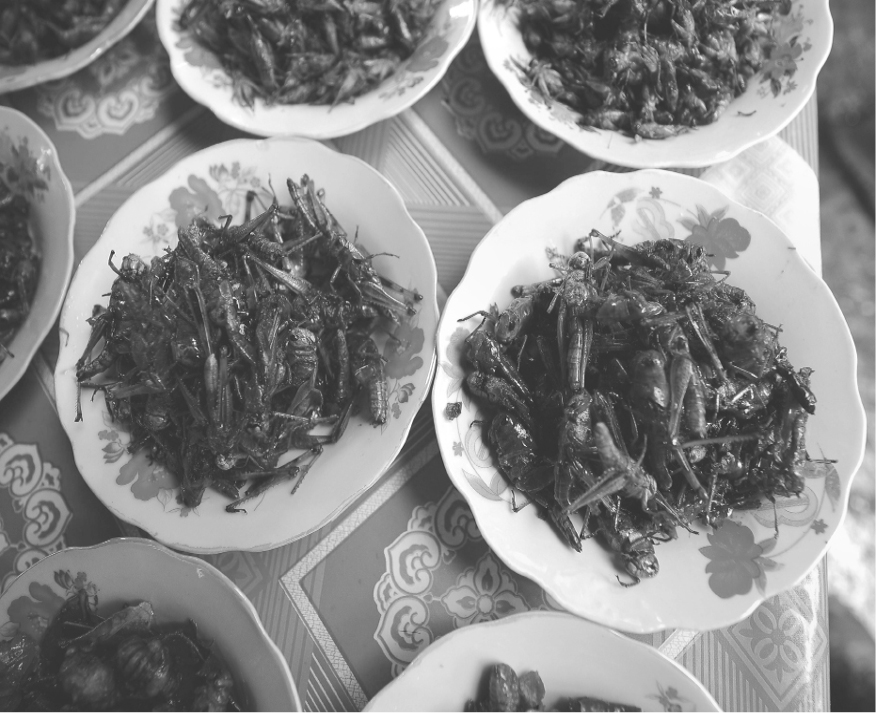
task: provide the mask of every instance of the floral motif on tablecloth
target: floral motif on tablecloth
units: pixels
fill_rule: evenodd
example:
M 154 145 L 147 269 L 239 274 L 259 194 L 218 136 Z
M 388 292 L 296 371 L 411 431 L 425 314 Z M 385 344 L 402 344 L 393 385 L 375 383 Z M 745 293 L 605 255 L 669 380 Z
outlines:
M 495 620 L 530 608 L 519 594 L 517 584 L 508 571 L 504 569 L 492 553 L 488 552 L 478 562 L 475 567 L 467 570 L 460 576 L 457 584 L 442 595 L 441 600 L 448 612 L 452 614 L 455 628 L 470 624 Z
M 821 668 L 821 662 L 829 652 L 826 622 L 818 613 L 827 611 L 827 603 L 819 597 L 827 595 L 817 583 L 818 574 L 812 573 L 803 584 L 762 602 L 752 614 L 744 620 L 728 628 L 715 632 L 715 643 L 719 645 L 720 654 L 733 661 L 737 670 L 745 672 L 745 683 L 762 702 L 763 709 L 778 710 L 803 710 L 811 708 L 813 686 L 818 685 L 813 678 Z
M 449 398 L 454 394 L 459 391 L 466 374 L 462 367 L 465 344 L 465 340 L 470 331 L 462 327 L 458 327 L 452 334 L 445 352 L 444 357 L 440 362 L 440 366 L 450 379 L 445 396 Z
M 374 588 L 374 600 L 381 616 L 374 637 L 390 663 L 393 677 L 401 673 L 420 651 L 442 635 L 465 625 L 500 618 L 523 610 L 557 608 L 538 587 L 508 570 L 489 549 L 480 534 L 470 509 L 456 488 L 449 488 L 440 501 L 415 508 L 405 530 L 384 551 L 386 570 Z M 461 564 L 469 563 L 473 565 L 459 573 Z
M 7 434 L 0 433 L 0 492 L 6 491 L 0 501 L 0 560 L 8 561 L 2 569 L 9 572 L 0 585 L 0 592 L 19 574 L 46 556 L 66 547 L 64 535 L 72 516 L 70 509 L 61 491 L 61 475 L 58 469 L 43 459 L 36 444 L 15 443 Z
M 748 619 L 748 626 L 739 630 L 741 635 L 751 640 L 751 647 L 764 669 L 774 672 L 780 683 L 785 675 L 795 673 L 805 658 L 805 654 L 800 647 L 806 625 L 799 612 L 792 608 L 777 609 L 771 601 L 767 601 Z
M 453 116 L 457 132 L 465 138 L 476 141 L 480 149 L 486 154 L 497 153 L 509 156 L 515 160 L 524 160 L 537 155 L 555 156 L 563 147 L 565 142 L 532 123 L 514 104 L 496 77 L 489 71 L 477 36 L 473 36 L 471 40 L 451 65 L 442 82 L 444 93 L 444 106 Z
M 132 33 L 81 71 L 65 78 L 37 86 L 37 112 L 53 120 L 57 131 L 74 131 L 87 140 L 108 134 L 123 135 L 133 126 L 146 122 L 154 118 L 163 100 L 178 90 L 170 71 L 167 55 L 158 39 L 153 14 L 149 14 Z

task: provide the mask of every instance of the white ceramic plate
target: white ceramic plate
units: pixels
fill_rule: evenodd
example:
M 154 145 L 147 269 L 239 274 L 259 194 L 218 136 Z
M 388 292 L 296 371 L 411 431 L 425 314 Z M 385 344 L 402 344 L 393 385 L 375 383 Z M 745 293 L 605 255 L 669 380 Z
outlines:
M 73 239 L 75 219 L 75 208 L 72 188 L 60 164 L 56 149 L 46 134 L 28 117 L 14 109 L 0 106 L 0 178 L 14 191 L 26 196 L 31 202 L 31 233 L 40 254 L 40 272 L 38 285 L 27 318 L 6 348 L 13 354 L 0 363 L 0 400 L 6 395 L 24 374 L 34 355 L 53 326 L 60 310 L 73 267 Z
M 133 30 L 153 4 L 154 0 L 129 0 L 125 5 L 101 33 L 88 42 L 64 55 L 31 65 L 0 65 L 0 94 L 24 89 L 39 84 L 68 76 L 83 68 L 98 58 Z
M 864 456 L 865 418 L 856 383 L 856 354 L 848 327 L 828 287 L 804 262 L 786 236 L 767 217 L 736 204 L 709 183 L 666 171 L 648 170 L 622 174 L 595 172 L 570 179 L 548 194 L 522 203 L 499 222 L 474 251 L 465 276 L 446 303 L 438 335 L 439 366 L 433 388 L 433 408 L 439 445 L 448 474 L 472 507 L 479 528 L 493 550 L 512 568 L 537 582 L 565 608 L 588 619 L 625 631 L 646 632 L 676 627 L 704 630 L 727 626 L 744 618 L 762 601 L 797 584 L 823 555 L 845 515 L 851 481 Z M 809 419 L 806 435 L 807 451 L 813 459 L 834 459 L 836 464 L 810 463 L 805 470 L 805 489 L 800 498 L 777 498 L 778 540 L 773 540 L 774 507 L 766 501 L 758 510 L 739 512 L 715 533 L 697 524 L 698 536 L 681 531 L 678 540 L 656 547 L 660 574 L 628 589 L 619 586 L 614 558 L 597 541 L 587 539 L 580 554 L 569 548 L 531 506 L 514 514 L 510 507 L 508 490 L 481 438 L 481 428 L 469 428 L 480 412 L 462 387 L 464 373 L 461 351 L 464 337 L 479 323 L 480 317 L 458 325 L 457 320 L 495 302 L 501 307 L 510 301 L 510 286 L 554 277 L 544 250 L 551 247 L 570 255 L 574 241 L 594 228 L 630 244 L 657 238 L 687 239 L 695 230 L 718 268 L 730 270 L 729 283 L 744 288 L 756 303 L 758 316 L 782 328 L 780 340 L 795 367 L 813 367 L 812 388 L 818 399 L 816 414 Z M 442 414 L 448 401 L 463 401 L 462 415 L 452 422 Z
M 265 630 L 253 605 L 228 577 L 211 565 L 199 559 L 178 554 L 150 540 L 135 538 L 117 538 L 92 547 L 64 549 L 41 560 L 17 577 L 0 597 L 0 640 L 8 640 L 22 632 L 38 641 L 66 599 L 82 588 L 98 596 L 98 613 L 106 617 L 132 603 L 149 601 L 159 623 L 175 623 L 193 619 L 204 637 L 215 641 L 239 687 L 244 710 L 302 710 L 300 700 L 286 660 Z
M 398 192 L 379 173 L 361 161 L 305 139 L 282 138 L 263 141 L 239 140 L 213 146 L 186 158 L 125 202 L 109 221 L 102 235 L 77 268 L 61 318 L 61 348 L 54 377 L 59 415 L 72 444 L 77 466 L 91 489 L 115 515 L 139 527 L 167 545 L 190 552 L 211 553 L 233 550 L 267 550 L 286 544 L 326 524 L 377 480 L 401 449 L 416 412 L 427 396 L 435 364 L 434 339 L 438 318 L 436 266 L 424 234 L 409 215 Z M 255 190 L 269 203 L 268 181 L 284 189 L 287 176 L 299 180 L 306 172 L 325 193 L 328 206 L 351 236 L 358 227 L 360 243 L 372 253 L 387 252 L 400 257 L 382 257 L 375 263 L 379 271 L 402 285 L 417 288 L 424 297 L 415 316 L 400 328 L 399 336 L 410 343 L 404 353 L 386 349 L 390 416 L 382 428 L 373 428 L 364 417 L 353 417 L 341 442 L 326 449 L 292 498 L 283 486 L 267 492 L 261 500 L 246 504 L 247 515 L 225 513 L 226 498 L 209 490 L 196 510 L 179 509 L 173 477 L 161 467 L 149 465 L 143 452 L 132 457 L 125 451 L 130 436 L 110 420 L 102 397 L 91 399 L 87 389 L 82 395 L 83 422 L 74 424 L 76 391 L 75 364 L 87 341 L 90 328 L 86 322 L 95 304 L 104 304 L 115 275 L 106 265 L 111 249 L 120 257 L 132 252 L 148 258 L 176 243 L 177 226 L 185 225 L 206 206 L 209 219 L 228 214 L 241 221 L 247 190 Z M 280 204 L 292 201 L 281 193 Z
M 237 128 L 261 136 L 288 134 L 323 139 L 346 135 L 393 116 L 414 104 L 439 82 L 453 59 L 463 47 L 473 31 L 477 17 L 475 0 L 443 0 L 438 7 L 424 37 L 413 54 L 399 66 L 396 72 L 375 88 L 351 101 L 332 107 L 325 105 L 281 105 L 267 106 L 259 99 L 251 109 L 233 101 L 230 79 L 213 54 L 196 44 L 190 35 L 179 30 L 177 22 L 181 9 L 189 0 L 158 0 L 157 21 L 159 35 L 170 57 L 171 69 L 175 79 L 191 98 L 212 110 L 220 120 Z
M 827 0 L 794 0 L 792 13 L 776 21 L 779 45 L 770 61 L 761 72 L 750 80 L 746 92 L 734 99 L 716 122 L 665 140 L 636 141 L 616 131 L 583 129 L 577 123 L 578 114 L 559 102 L 547 102 L 521 82 L 518 65 L 527 66 L 532 56 L 525 46 L 516 24 L 517 10 L 495 0 L 482 0 L 479 11 L 478 30 L 485 57 L 491 69 L 505 87 L 516 104 L 532 122 L 588 155 L 621 166 L 648 168 L 669 167 L 703 167 L 728 160 L 747 148 L 778 133 L 800 112 L 815 90 L 817 76 L 830 51 L 833 38 L 833 25 Z M 771 77 L 778 83 L 772 87 Z
M 549 612 L 530 612 L 515 615 L 492 622 L 466 626 L 443 637 L 423 651 L 404 672 L 376 695 L 366 707 L 365 711 L 461 711 L 467 701 L 476 697 L 485 671 L 494 664 L 507 663 L 520 675 L 527 671 L 538 671 L 547 690 L 544 701 L 548 711 L 560 698 L 586 695 L 647 710 L 720 711 L 712 695 L 687 671 L 652 647 L 568 614 Z

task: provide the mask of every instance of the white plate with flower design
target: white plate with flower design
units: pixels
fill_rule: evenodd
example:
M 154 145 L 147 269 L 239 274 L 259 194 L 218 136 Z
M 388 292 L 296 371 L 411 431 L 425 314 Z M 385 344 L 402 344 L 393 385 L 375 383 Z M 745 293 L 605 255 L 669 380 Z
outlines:
M 194 620 L 203 636 L 215 642 L 234 678 L 243 710 L 302 710 L 300 699 L 286 659 L 266 631 L 253 604 L 227 576 L 203 560 L 174 552 L 153 541 L 139 538 L 116 538 L 91 547 L 78 547 L 61 550 L 39 560 L 10 583 L 0 598 L 0 642 L 23 636 L 40 643 L 48 626 L 68 598 L 84 590 L 92 599 L 100 616 L 108 616 L 133 603 L 147 601 L 152 605 L 158 624 L 167 624 Z
M 378 693 L 366 706 L 365 711 L 462 711 L 467 702 L 483 695 L 485 674 L 492 665 L 503 663 L 511 666 L 518 675 L 537 670 L 545 686 L 544 704 L 550 711 L 561 698 L 587 696 L 652 711 L 716 711 L 721 710 L 712 696 L 688 671 L 650 646 L 568 614 L 549 612 L 530 612 L 510 616 L 496 621 L 466 626 L 443 637 L 423 651 L 403 673 Z
M 26 319 L 0 350 L 0 401 L 11 390 L 26 371 L 33 357 L 55 324 L 73 268 L 73 238 L 76 212 L 72 187 L 61 166 L 56 148 L 43 130 L 26 115 L 12 108 L 0 107 L 0 182 L 14 193 L 25 197 L 30 203 L 29 225 L 39 259 L 38 281 Z
M 438 83 L 455 57 L 468 41 L 477 20 L 476 0 L 441 0 L 423 37 L 412 55 L 401 63 L 393 74 L 374 88 L 353 100 L 331 107 L 327 105 L 268 105 L 257 99 L 252 107 L 246 107 L 233 99 L 231 80 L 214 54 L 197 44 L 190 34 L 178 28 L 178 16 L 189 0 L 158 0 L 157 21 L 159 36 L 170 57 L 171 70 L 177 82 L 193 99 L 212 110 L 220 120 L 237 128 L 261 136 L 288 134 L 323 139 L 347 135 L 389 118 L 410 107 Z
M 520 109 L 534 123 L 589 156 L 622 166 L 649 168 L 672 167 L 703 167 L 729 160 L 747 148 L 776 134 L 800 112 L 815 91 L 817 75 L 829 55 L 833 39 L 833 26 L 828 0 L 793 0 L 791 12 L 785 16 L 776 15 L 772 21 L 777 44 L 761 71 L 749 80 L 746 91 L 734 99 L 715 122 L 663 140 L 635 140 L 616 131 L 580 127 L 578 123 L 579 114 L 561 102 L 547 100 L 522 79 L 521 66 L 527 66 L 532 56 L 524 44 L 516 19 L 518 12 L 514 4 L 501 0 L 482 0 L 479 11 L 478 31 L 487 63 Z
M 623 174 L 593 172 L 570 179 L 549 193 L 521 204 L 502 219 L 475 249 L 464 277 L 445 305 L 438 335 L 439 366 L 433 388 L 433 409 L 440 452 L 450 477 L 472 507 L 479 529 L 495 553 L 515 570 L 537 582 L 567 610 L 607 626 L 631 632 L 649 632 L 676 627 L 705 630 L 727 626 L 744 618 L 762 601 L 797 584 L 819 560 L 844 521 L 851 481 L 863 458 L 866 422 L 856 382 L 856 353 L 848 327 L 829 288 L 802 259 L 789 239 L 767 217 L 737 204 L 713 186 L 694 178 L 655 169 Z M 548 265 L 547 248 L 569 255 L 575 240 L 595 228 L 628 244 L 661 238 L 674 238 L 704 244 L 716 269 L 729 271 L 728 283 L 744 288 L 754 300 L 759 317 L 782 328 L 780 339 L 795 367 L 813 367 L 812 388 L 818 399 L 816 413 L 807 421 L 806 442 L 811 461 L 804 468 L 805 488 L 800 498 L 777 498 L 776 509 L 767 501 L 755 510 L 738 511 L 715 532 L 697 522 L 698 535 L 681 532 L 677 540 L 656 547 L 661 572 L 633 587 L 620 587 L 616 575 L 621 574 L 609 552 L 593 539 L 584 541 L 581 554 L 569 548 L 531 506 L 513 513 L 508 486 L 496 468 L 480 428 L 470 425 L 482 415 L 464 388 L 463 340 L 480 322 L 479 316 L 459 325 L 456 321 L 496 302 L 500 309 L 510 301 L 510 287 L 556 277 Z M 443 414 L 448 402 L 462 401 L 462 414 L 452 421 Z
M 54 378 L 59 415 L 72 444 L 76 463 L 87 484 L 116 516 L 137 526 L 168 546 L 189 552 L 212 553 L 234 550 L 263 551 L 284 545 L 322 527 L 377 481 L 401 449 L 414 417 L 427 395 L 435 365 L 434 338 L 438 320 L 436 267 L 426 237 L 408 213 L 397 190 L 375 170 L 363 162 L 309 140 L 287 137 L 264 140 L 238 140 L 216 145 L 185 158 L 159 178 L 139 190 L 120 207 L 77 269 L 61 316 L 61 347 Z M 327 448 L 291 498 L 288 488 L 273 488 L 245 507 L 247 514 L 229 514 L 224 510 L 230 500 L 208 489 L 197 509 L 182 508 L 178 502 L 175 476 L 140 452 L 132 456 L 127 450 L 130 435 L 110 418 L 103 399 L 84 389 L 81 401 L 84 420 L 74 423 L 77 394 L 75 367 L 91 331 L 87 321 L 95 304 L 105 304 L 115 275 L 106 264 L 112 250 L 120 257 L 134 252 L 147 260 L 176 243 L 177 229 L 201 214 L 211 221 L 228 214 L 241 221 L 247 192 L 253 190 L 266 206 L 272 200 L 269 184 L 284 186 L 287 176 L 299 180 L 305 172 L 325 194 L 326 203 L 351 236 L 358 230 L 358 243 L 372 253 L 391 253 L 376 265 L 381 274 L 406 287 L 415 288 L 424 296 L 415 315 L 394 329 L 400 342 L 386 343 L 386 334 L 374 335 L 386 360 L 389 417 L 383 427 L 372 427 L 365 416 L 354 416 L 340 442 Z M 281 205 L 292 200 L 278 194 Z
M 134 29 L 151 7 L 155 0 L 128 0 L 118 13 L 97 36 L 84 44 L 59 57 L 29 65 L 0 65 L 0 94 L 22 90 L 35 85 L 69 76 L 88 65 L 102 55 Z

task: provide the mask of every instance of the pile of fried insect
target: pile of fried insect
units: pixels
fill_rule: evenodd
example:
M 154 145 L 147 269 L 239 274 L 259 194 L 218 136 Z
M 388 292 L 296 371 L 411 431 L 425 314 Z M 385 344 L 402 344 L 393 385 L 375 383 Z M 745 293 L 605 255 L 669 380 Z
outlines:
M 106 618 L 97 613 L 98 597 L 93 584 L 70 595 L 43 631 L 39 642 L 22 632 L 0 643 L 4 676 L 0 690 L 0 707 L 4 710 L 26 711 L 73 710 L 97 711 L 110 710 L 129 711 L 144 710 L 240 711 L 240 696 L 230 671 L 215 643 L 203 637 L 194 621 L 160 623 L 151 604 L 145 601 L 123 607 Z M 57 580 L 70 573 L 59 571 L 54 575 Z
M 29 65 L 56 58 L 87 43 L 99 35 L 119 13 L 125 0 L 65 0 L 61 2 L 50 0 L 4 0 L 0 5 L 0 65 Z
M 393 74 L 414 52 L 425 36 L 438 5 L 438 0 L 357 0 L 350 2 L 229 2 L 225 0 L 188 0 L 179 17 L 180 29 L 191 34 L 194 40 L 214 54 L 230 77 L 233 96 L 242 105 L 251 107 L 257 98 L 269 105 L 326 104 L 331 106 L 350 101 L 374 88 Z
M 497 663 L 487 669 L 477 697 L 467 700 L 464 711 L 538 711 L 545 710 L 545 686 L 538 672 L 531 670 L 518 674 L 512 667 L 505 663 Z M 615 711 L 620 713 L 641 711 L 641 708 L 585 695 L 563 696 L 547 710 L 560 711 Z
M 780 328 L 763 322 L 745 291 L 726 282 L 729 273 L 712 270 L 704 246 L 678 240 L 646 241 L 632 248 L 595 230 L 576 242 L 574 255 L 548 254 L 557 278 L 512 288 L 513 298 L 501 313 L 496 306 L 461 319 L 483 318 L 465 341 L 465 356 L 474 369 L 465 379 L 467 390 L 488 415 L 471 427 L 483 427 L 499 468 L 517 492 L 536 504 L 573 548 L 580 551 L 582 538 L 598 535 L 622 562 L 632 585 L 659 572 L 653 543 L 676 538 L 678 526 L 690 530 L 695 519 L 717 526 L 735 509 L 756 507 L 762 500 L 802 493 L 806 421 L 815 408 L 808 367 L 795 370 L 778 341 Z M 456 404 L 449 404 L 446 415 L 453 417 Z
M 792 0 L 619 0 L 594 0 L 585 3 L 572 0 L 498 0 L 517 10 L 517 23 L 525 45 L 533 56 L 528 64 L 520 67 L 523 81 L 547 101 L 558 100 L 580 113 L 580 126 L 614 130 L 643 139 L 664 139 L 717 120 L 733 99 L 746 91 L 762 68 L 773 59 L 781 44 L 775 33 L 776 20 L 791 13 Z M 774 95 L 781 91 L 780 79 L 768 77 Z
M 0 364 L 12 353 L 5 345 L 10 343 L 27 318 L 37 287 L 40 264 L 40 256 L 29 229 L 30 204 L 26 197 L 13 193 L 0 179 Z
M 245 223 L 232 226 L 230 216 L 218 227 L 200 218 L 178 231 L 178 245 L 147 264 L 136 255 L 125 256 L 119 268 L 108 262 L 117 275 L 106 307 L 97 304 L 91 319 L 91 335 L 75 367 L 78 385 L 103 392 L 111 418 L 130 430 L 132 452 L 142 449 L 180 479 L 180 503 L 196 508 L 208 486 L 232 499 L 228 512 L 244 512 L 240 506 L 279 484 L 295 480 L 295 490 L 324 447 L 341 439 L 360 392 L 375 425 L 387 420 L 387 394 L 383 353 L 372 336 L 379 331 L 394 343 L 402 343 L 390 329 L 413 316 L 422 296 L 378 274 L 363 246 L 352 241 L 326 205 L 323 193 L 306 174 L 299 183 L 286 181 L 292 203 L 281 207 L 276 200 L 263 213 L 250 218 L 255 194 L 249 193 Z M 293 448 L 307 450 L 287 463 L 280 461 Z M 332 426 L 329 434 L 310 433 L 319 426 Z M 76 420 L 83 419 L 78 400 Z

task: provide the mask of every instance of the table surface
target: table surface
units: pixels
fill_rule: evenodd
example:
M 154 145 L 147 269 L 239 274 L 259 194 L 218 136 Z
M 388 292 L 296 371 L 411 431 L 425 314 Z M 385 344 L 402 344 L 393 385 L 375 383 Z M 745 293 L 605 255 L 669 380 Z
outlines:
M 287 658 L 307 710 L 358 710 L 413 659 L 423 645 L 389 630 L 396 601 L 391 593 L 397 574 L 390 550 L 426 529 L 439 530 L 437 512 L 469 510 L 443 470 L 428 405 L 420 410 L 403 452 L 379 482 L 330 525 L 290 545 L 265 553 L 230 552 L 206 558 L 235 581 L 254 603 L 265 626 Z M 472 248 L 505 212 L 523 200 L 551 189 L 567 177 L 592 169 L 623 170 L 592 160 L 531 127 L 487 71 L 475 40 L 452 66 L 448 76 L 410 111 L 358 133 L 327 143 L 374 165 L 401 191 L 409 210 L 428 236 L 438 265 L 440 286 L 448 293 L 460 279 Z M 114 211 L 136 190 L 160 175 L 182 157 L 219 142 L 244 136 L 189 99 L 174 83 L 151 16 L 104 58 L 67 79 L 0 98 L 37 121 L 53 140 L 76 195 L 75 263 L 85 255 Z M 727 710 L 828 710 L 829 678 L 826 573 L 823 561 L 798 587 L 763 603 L 749 618 L 731 627 L 705 633 L 677 630 L 633 637 L 656 647 L 691 671 Z M 37 549 L 28 539 L 28 516 L 0 492 L 0 559 L 0 580 L 4 586 L 33 558 L 67 547 L 88 545 L 121 535 L 141 534 L 115 519 L 91 493 L 77 470 L 54 403 L 52 373 L 57 354 L 57 332 L 51 334 L 22 380 L 0 405 L 0 452 L 13 448 L 28 452 L 30 467 L 55 475 L 58 508 L 42 525 L 55 528 L 55 539 Z M 455 545 L 452 560 L 432 572 L 432 595 L 424 599 L 430 639 L 479 619 L 452 614 L 440 605 L 440 594 L 464 583 L 477 587 L 479 573 L 491 567 L 500 572 L 517 610 L 558 608 L 538 586 L 506 568 L 476 534 Z M 780 135 L 817 172 L 817 122 L 814 99 Z M 476 121 L 464 102 L 473 92 L 487 100 Z M 820 268 L 819 235 L 814 233 L 804 255 Z

